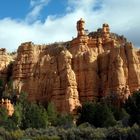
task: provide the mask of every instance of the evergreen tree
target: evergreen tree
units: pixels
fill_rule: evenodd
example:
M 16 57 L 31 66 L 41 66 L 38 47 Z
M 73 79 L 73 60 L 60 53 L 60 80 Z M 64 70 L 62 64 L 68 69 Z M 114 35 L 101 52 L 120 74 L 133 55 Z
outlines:
M 36 103 L 28 103 L 30 104 L 26 105 L 26 109 L 24 111 L 24 116 L 22 122 L 22 127 L 23 129 L 30 128 L 46 128 L 48 121 L 47 113 L 45 108 L 43 106 L 35 104 Z
M 116 124 L 116 121 L 113 115 L 113 114 L 110 109 L 106 104 L 96 103 L 89 102 L 84 104 L 83 105 L 80 112 L 80 116 L 78 120 L 78 123 L 88 122 L 96 127 L 105 127 L 112 126 Z
M 48 104 L 47 111 L 48 116 L 48 120 L 51 126 L 52 125 L 56 125 L 57 121 L 55 120 L 57 120 L 57 116 L 58 114 L 54 104 L 51 102 Z
M 134 125 L 132 124 L 136 123 L 140 125 L 140 91 L 138 91 L 134 93 L 133 94 L 131 97 L 130 95 L 128 99 L 124 105 L 124 106 L 126 110 L 130 116 L 130 120 L 129 121 L 130 125 Z
M 59 114 L 56 119 L 56 126 L 67 128 L 69 128 L 73 126 L 73 116 L 69 114 Z
M 0 126 L 1 126 L 5 127 L 8 121 L 8 115 L 7 111 L 4 107 L 0 107 Z
M 14 110 L 15 108 L 14 113 L 10 118 L 13 123 L 14 124 L 12 124 L 15 129 L 17 129 L 21 127 L 22 121 L 23 112 L 22 111 L 22 105 L 19 103 L 15 105 L 14 108 Z

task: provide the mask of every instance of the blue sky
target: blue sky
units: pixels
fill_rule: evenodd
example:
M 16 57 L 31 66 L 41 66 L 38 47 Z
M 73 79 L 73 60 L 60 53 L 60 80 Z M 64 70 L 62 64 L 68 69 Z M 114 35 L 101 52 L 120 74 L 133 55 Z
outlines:
M 0 3 L 0 17 L 1 19 L 6 17 L 17 18 L 24 18 L 24 17 L 27 13 L 29 10 L 29 5 L 30 1 L 28 0 L 1 0 Z
M 31 2 L 37 2 L 39 5 L 40 0 L 31 0 L 33 1 L 29 0 L 1 0 L 0 3 L 0 19 L 7 17 L 9 17 L 13 19 L 24 19 L 27 15 L 33 8 L 33 6 L 31 6 Z M 47 0 L 47 1 L 43 8 L 42 8 L 40 12 L 42 13 L 38 16 L 38 19 L 43 21 L 48 15 L 55 15 L 55 14 L 59 15 L 63 14 L 62 15 L 66 12 L 65 10 L 67 9 L 65 9 L 67 5 L 67 1 L 65 0 Z M 46 0 L 44 1 L 45 2 Z
M 76 23 L 80 18 L 84 18 L 86 22 L 86 27 L 89 31 L 93 31 L 101 27 L 103 23 L 107 23 L 110 25 L 111 31 L 127 37 L 136 47 L 140 47 L 140 20 L 139 16 L 140 10 L 139 6 L 140 4 L 140 0 L 80 0 L 0 0 L 0 48 L 7 48 L 8 51 L 15 51 L 22 42 L 31 41 L 38 44 L 44 44 L 51 43 L 57 41 L 63 41 L 70 40 L 76 36 Z

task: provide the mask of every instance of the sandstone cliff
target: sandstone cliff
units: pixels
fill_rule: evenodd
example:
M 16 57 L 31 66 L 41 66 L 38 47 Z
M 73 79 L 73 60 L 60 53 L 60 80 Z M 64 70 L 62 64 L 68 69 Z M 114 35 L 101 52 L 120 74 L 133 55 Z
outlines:
M 6 49 L 2 48 L 0 50 L 0 80 L 3 80 L 5 84 L 7 82 L 9 75 L 10 73 L 11 75 L 10 68 L 13 61 L 14 61 L 12 56 L 6 53 Z
M 64 112 L 72 112 L 83 102 L 89 100 L 95 100 L 104 97 L 111 96 L 116 99 L 120 101 L 124 101 L 134 91 L 140 89 L 140 51 L 134 48 L 132 44 L 126 40 L 123 36 L 119 36 L 115 34 L 110 32 L 109 25 L 107 24 L 103 24 L 103 27 L 95 32 L 92 32 L 88 34 L 85 31 L 84 26 L 85 22 L 81 19 L 77 23 L 77 37 L 72 40 L 68 42 L 56 43 L 49 45 L 36 45 L 31 42 L 26 42 L 21 44 L 18 49 L 16 58 L 14 62 L 13 71 L 12 75 L 14 87 L 20 91 L 26 91 L 29 95 L 29 99 L 32 100 L 41 101 L 42 103 L 46 103 L 51 101 L 54 102 L 58 110 Z M 1 72 L 5 69 L 1 66 Z

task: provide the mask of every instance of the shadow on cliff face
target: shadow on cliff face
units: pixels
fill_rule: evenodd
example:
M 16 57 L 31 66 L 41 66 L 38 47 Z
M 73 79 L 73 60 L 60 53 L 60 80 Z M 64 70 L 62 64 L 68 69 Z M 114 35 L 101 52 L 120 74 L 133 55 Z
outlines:
M 11 61 L 7 67 L 7 75 L 6 82 L 9 82 L 11 80 L 13 72 L 13 62 Z
M 0 81 L 0 100 L 2 98 L 3 94 L 3 93 L 5 90 L 6 86 L 10 81 L 11 80 L 12 80 L 13 64 L 12 60 L 5 68 L 1 70 Z

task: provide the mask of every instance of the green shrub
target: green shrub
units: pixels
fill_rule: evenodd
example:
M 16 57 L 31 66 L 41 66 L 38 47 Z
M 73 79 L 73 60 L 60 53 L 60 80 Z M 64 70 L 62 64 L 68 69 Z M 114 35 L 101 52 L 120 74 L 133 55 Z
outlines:
M 4 107 L 0 107 L 0 125 L 4 127 L 7 125 L 8 119 L 8 115 L 7 111 Z
M 58 114 L 56 110 L 55 106 L 51 101 L 48 105 L 47 110 L 48 120 L 50 125 L 56 125 L 57 121 L 57 116 Z
M 77 127 L 80 128 L 84 128 L 91 127 L 91 123 L 90 125 L 88 122 L 86 122 L 81 124 Z M 95 126 L 92 126 L 92 128 L 93 127 Z
M 22 138 L 23 138 L 24 134 L 25 133 L 21 130 L 14 130 L 16 131 L 11 131 L 10 133 L 13 140 L 18 140 Z
M 4 140 L 12 140 L 12 138 L 9 132 L 5 130 L 5 128 L 0 127 L 0 137 Z
M 134 125 L 133 127 L 125 127 L 127 128 L 123 127 L 112 127 L 108 129 L 107 134 L 106 136 L 107 140 L 113 140 L 111 139 L 116 140 L 139 140 L 140 138 L 140 129 L 138 125 Z
M 34 103 L 31 103 L 27 105 L 24 111 L 24 117 L 22 121 L 22 127 L 23 129 L 30 128 L 30 127 L 33 128 L 46 128 L 48 120 L 47 113 L 44 107 L 40 105 L 38 105 Z
M 32 139 L 35 140 L 60 140 L 60 137 L 58 136 L 50 136 L 52 137 L 46 136 L 39 136 L 35 138 Z
M 83 105 L 80 111 L 79 110 L 80 117 L 78 119 L 78 124 L 85 122 L 88 122 L 96 127 L 105 127 L 112 126 L 116 124 L 116 121 L 113 115 L 113 114 L 110 109 L 106 104 L 98 103 L 86 102 L 88 103 L 83 104 Z
M 136 124 L 134 124 L 131 128 L 130 130 L 129 128 L 128 135 L 128 140 L 140 140 L 140 127 Z
M 138 92 L 132 93 L 134 94 L 127 99 L 129 100 L 126 100 L 126 104 L 125 102 L 124 106 L 127 112 L 130 116 L 129 123 L 131 126 L 135 123 L 138 123 L 136 124 L 140 125 L 140 91 L 136 91 Z
M 73 116 L 69 114 L 59 114 L 59 116 L 58 114 L 55 122 L 55 126 L 66 128 L 69 128 L 73 126 L 74 125 L 73 122 Z

